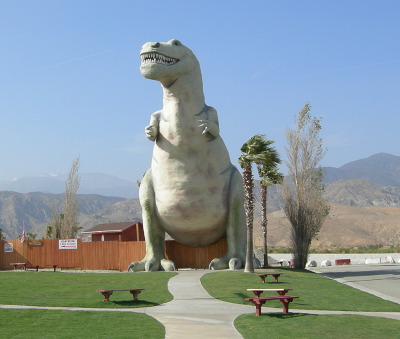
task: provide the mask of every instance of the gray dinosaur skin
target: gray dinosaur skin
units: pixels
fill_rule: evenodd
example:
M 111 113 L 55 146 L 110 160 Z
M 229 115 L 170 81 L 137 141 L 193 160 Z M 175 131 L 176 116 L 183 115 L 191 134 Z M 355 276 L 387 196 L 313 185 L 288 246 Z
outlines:
M 134 271 L 175 270 L 175 264 L 164 257 L 164 241 L 166 232 L 179 242 L 194 247 L 210 245 L 227 235 L 228 251 L 226 255 L 212 260 L 209 267 L 213 269 L 238 269 L 243 267 L 245 259 L 246 236 L 242 178 L 237 168 L 232 165 L 225 145 L 219 134 L 217 110 L 205 104 L 202 80 L 199 62 L 191 50 L 175 39 L 167 42 L 149 42 L 143 45 L 140 53 L 142 60 L 140 71 L 145 78 L 160 81 L 163 91 L 163 108 L 151 115 L 150 123 L 145 129 L 146 137 L 154 143 L 153 155 L 151 166 L 142 179 L 139 191 L 139 196 L 142 209 L 144 230 L 146 242 L 146 254 L 143 260 L 131 263 L 127 270 Z

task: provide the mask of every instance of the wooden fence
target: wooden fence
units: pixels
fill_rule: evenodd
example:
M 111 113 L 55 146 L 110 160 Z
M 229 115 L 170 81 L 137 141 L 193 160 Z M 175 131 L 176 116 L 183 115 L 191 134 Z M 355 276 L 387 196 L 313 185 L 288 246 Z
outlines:
M 22 244 L 19 240 L 7 241 L 0 241 L 0 270 L 6 270 L 11 269 L 10 263 L 20 263 L 24 262 L 28 265 L 57 265 L 61 268 L 76 268 L 88 270 L 115 270 L 126 271 L 129 264 L 133 261 L 141 260 L 145 254 L 145 241 L 135 241 L 123 242 L 115 241 L 93 242 L 83 242 L 77 238 L 77 249 L 59 249 L 59 243 L 58 239 L 41 239 L 43 240 L 26 241 Z M 222 239 L 216 243 L 209 246 L 196 248 L 180 244 L 174 241 L 166 241 L 166 257 L 174 262 L 177 268 L 207 268 L 212 259 L 226 254 L 227 248 L 226 239 Z

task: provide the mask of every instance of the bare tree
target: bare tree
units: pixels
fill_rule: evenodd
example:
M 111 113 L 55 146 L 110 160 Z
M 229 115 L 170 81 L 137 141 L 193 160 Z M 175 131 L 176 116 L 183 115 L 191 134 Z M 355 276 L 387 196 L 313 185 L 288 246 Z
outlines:
M 63 221 L 62 234 L 61 234 L 63 238 L 76 238 L 78 232 L 80 228 L 78 225 L 78 206 L 77 191 L 80 185 L 79 169 L 80 163 L 80 159 L 78 156 L 73 162 L 70 170 L 68 176 L 66 183 L 65 197 L 62 217 Z
M 3 233 L 3 231 L 0 227 L 0 241 L 5 241 L 6 239 L 6 238 Z
M 291 240 L 293 251 L 295 268 L 304 268 L 306 264 L 311 243 L 321 229 L 324 219 L 329 213 L 329 206 L 322 196 L 323 190 L 322 180 L 323 176 L 322 170 L 318 166 L 325 153 L 319 133 L 321 129 L 321 118 L 312 117 L 310 114 L 311 105 L 307 103 L 302 109 L 295 120 L 296 126 L 294 130 L 288 129 L 286 135 L 288 145 L 286 149 L 288 159 L 286 163 L 288 170 L 288 176 L 284 182 L 283 187 L 284 209 L 285 213 L 291 224 Z
M 80 185 L 80 178 L 78 173 L 80 164 L 80 157 L 74 159 L 65 184 L 65 197 L 63 206 L 63 210 L 61 213 L 55 204 L 52 208 L 52 212 L 53 220 L 47 225 L 46 232 L 46 237 L 49 238 L 61 239 L 72 238 L 76 238 L 77 234 L 80 229 L 78 222 L 78 206 L 77 191 Z

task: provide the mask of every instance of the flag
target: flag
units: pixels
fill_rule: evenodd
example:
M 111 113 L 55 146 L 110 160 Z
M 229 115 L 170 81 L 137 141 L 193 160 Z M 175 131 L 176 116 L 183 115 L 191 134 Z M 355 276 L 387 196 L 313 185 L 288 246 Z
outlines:
M 21 238 L 21 243 L 23 243 L 26 237 L 25 234 L 25 230 L 23 230 Z

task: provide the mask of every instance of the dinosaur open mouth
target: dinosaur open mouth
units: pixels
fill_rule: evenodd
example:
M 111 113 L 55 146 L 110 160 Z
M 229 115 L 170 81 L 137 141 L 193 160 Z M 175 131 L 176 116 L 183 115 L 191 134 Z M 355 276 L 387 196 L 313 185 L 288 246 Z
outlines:
M 168 57 L 158 53 L 152 53 L 145 53 L 141 54 L 141 62 L 143 65 L 150 64 L 154 64 L 154 63 L 166 65 L 171 65 L 175 64 L 180 60 L 174 58 Z

